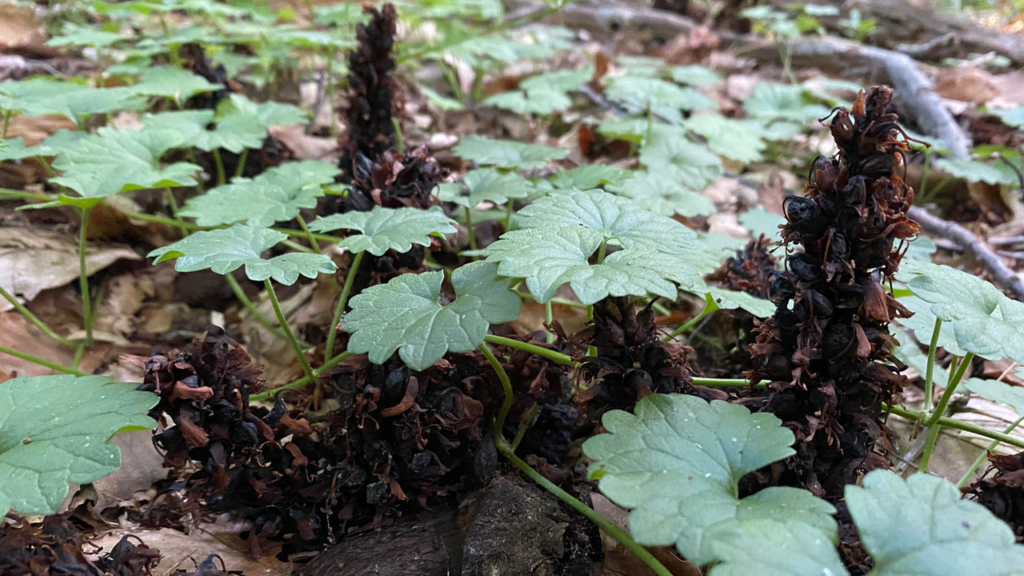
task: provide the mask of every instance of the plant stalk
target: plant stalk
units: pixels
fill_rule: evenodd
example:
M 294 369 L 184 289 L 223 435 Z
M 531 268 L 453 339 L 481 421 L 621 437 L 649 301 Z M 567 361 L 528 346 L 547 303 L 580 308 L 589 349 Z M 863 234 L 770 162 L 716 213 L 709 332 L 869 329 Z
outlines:
M 22 304 L 12 295 L 0 285 L 0 296 L 2 296 L 25 318 L 47 336 L 60 344 L 70 347 L 75 347 L 76 343 L 58 335 L 35 315 Z
M 352 287 L 361 261 L 365 252 L 362 251 L 355 254 L 349 269 L 342 291 L 335 309 L 331 324 L 328 331 L 325 347 L 324 355 L 325 361 L 333 357 L 333 349 L 337 330 L 349 298 Z
M 306 376 L 310 381 L 315 381 L 315 376 L 310 365 L 306 359 L 298 342 L 288 325 L 273 287 L 269 279 L 265 279 L 264 284 L 269 298 L 279 321 L 281 328 L 288 340 L 291 344 L 295 353 Z
M 313 250 L 316 254 L 323 254 L 316 239 L 301 216 L 296 216 L 296 219 L 301 229 L 307 238 Z
M 984 451 L 980 453 L 971 466 L 960 479 L 957 484 L 958 488 L 963 488 L 969 481 L 975 472 L 986 459 L 991 452 L 995 450 L 997 446 L 1001 443 L 999 440 L 994 440 Z M 1010 434 L 1024 419 L 1022 415 L 1019 419 L 1012 423 L 1009 427 L 1005 429 L 1004 434 Z
M 485 336 L 485 342 L 520 350 L 534 354 L 560 364 L 576 368 L 580 365 L 573 361 L 569 356 L 540 346 L 500 336 L 489 334 Z
M 929 346 L 925 382 L 924 412 L 930 412 L 932 408 L 933 398 L 933 373 L 937 343 L 941 328 L 942 321 L 940 318 L 936 318 L 932 336 Z
M 38 365 L 43 366 L 62 373 L 71 374 L 78 376 L 89 376 L 90 374 L 76 369 L 52 362 L 36 356 L 5 347 L 0 347 L 0 353 L 9 355 Z
M 1014 437 L 1007 434 L 992 430 L 973 424 L 952 418 L 943 417 L 938 419 L 938 425 L 961 430 L 969 432 L 1013 446 L 1020 448 L 1024 448 L 1024 439 Z M 912 421 L 916 420 L 923 417 L 922 411 L 907 409 L 897 406 L 882 403 L 882 409 Z
M 241 151 L 238 157 L 238 161 L 234 175 L 235 179 L 243 176 L 249 150 L 250 149 L 246 148 Z
M 545 314 L 545 322 L 546 326 L 550 326 L 553 321 L 553 315 L 552 304 L 551 299 L 544 304 Z M 553 343 L 555 336 L 549 329 L 546 334 L 546 342 L 549 344 Z
M 659 576 L 672 576 L 671 572 L 660 563 L 649 551 L 632 539 L 630 535 L 599 513 L 563 490 L 543 476 L 514 454 L 514 450 L 504 438 L 502 432 L 505 420 L 513 402 L 513 392 L 506 372 L 485 343 L 479 348 L 496 372 L 502 385 L 505 397 L 494 427 L 494 441 L 497 450 L 532 480 L 594 523 L 627 549 L 631 551 L 654 571 Z
M 250 401 L 263 401 L 280 392 L 288 390 L 299 389 L 315 381 L 305 376 L 297 380 L 282 386 L 256 394 L 250 395 Z M 354 354 L 347 352 L 342 352 L 327 361 L 313 372 L 315 377 L 319 376 L 328 369 L 340 363 Z
M 469 246 L 471 250 L 477 250 L 477 244 L 473 227 L 472 219 L 471 214 L 471 209 L 468 205 L 465 208 L 465 215 L 466 225 L 469 237 Z
M 226 178 L 224 165 L 218 148 L 214 148 L 211 152 L 215 162 L 217 177 L 217 185 L 221 186 L 226 184 Z
M 231 273 L 223 275 L 236 298 L 254 317 L 261 324 L 273 334 L 281 339 L 288 340 L 287 335 L 264 314 L 255 305 L 247 296 L 242 288 Z M 309 343 L 299 340 L 299 344 L 304 348 L 308 348 L 312 347 Z
M 86 333 L 86 337 L 85 341 L 86 345 L 91 345 L 93 340 L 92 327 L 92 304 L 88 281 L 87 261 L 86 254 L 88 220 L 89 209 L 83 208 L 78 208 L 78 213 L 80 218 L 79 251 L 80 275 L 80 284 L 83 312 L 83 322 Z

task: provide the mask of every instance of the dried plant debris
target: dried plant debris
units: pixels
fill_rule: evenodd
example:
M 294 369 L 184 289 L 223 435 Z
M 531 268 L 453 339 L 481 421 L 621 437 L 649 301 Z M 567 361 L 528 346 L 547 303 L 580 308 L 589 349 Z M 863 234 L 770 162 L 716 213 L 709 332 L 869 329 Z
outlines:
M 19 528 L 8 524 L 0 524 L 0 573 L 4 576 L 151 576 L 153 570 L 160 561 L 159 551 L 149 547 L 136 537 L 127 535 L 106 554 L 94 562 L 89 560 L 83 551 L 83 535 L 68 514 L 47 516 L 39 526 L 24 522 Z
M 595 304 L 593 324 L 573 337 L 574 359 L 584 363 L 580 369 L 580 388 L 575 398 L 580 410 L 580 420 L 596 425 L 603 413 L 614 409 L 631 411 L 638 400 L 652 393 L 692 393 L 697 390 L 690 385 L 691 371 L 686 357 L 693 352 L 691 348 L 661 341 L 654 322 L 655 315 L 650 305 L 639 310 L 627 297 L 612 297 Z M 597 357 L 585 356 L 589 346 L 597 348 Z
M 484 431 L 489 421 L 484 412 L 498 383 L 490 381 L 485 361 L 472 355 L 453 355 L 423 372 L 412 372 L 396 357 L 380 366 L 369 363 L 364 355 L 352 357 L 332 370 L 328 376 L 338 408 L 318 416 L 287 408 L 279 397 L 271 409 L 249 405 L 248 394 L 258 388 L 261 370 L 240 347 L 215 328 L 185 352 L 151 357 L 143 387 L 161 394 L 158 410 L 170 416 L 176 424 L 154 438 L 178 478 L 184 480 L 169 487 L 179 495 L 165 494 L 145 516 L 150 524 L 175 520 L 182 512 L 209 513 L 232 512 L 252 522 L 252 530 L 247 534 L 251 555 L 258 557 L 284 541 L 284 556 L 321 549 L 350 532 L 386 525 L 399 515 L 446 503 L 450 497 L 486 483 L 495 474 L 496 454 Z
M 881 402 L 892 402 L 906 382 L 891 351 L 896 344 L 888 329 L 890 320 L 910 315 L 884 288 L 898 268 L 902 255 L 898 242 L 915 237 L 919 227 L 905 215 L 913 200 L 913 190 L 901 179 L 906 143 L 900 140 L 896 114 L 886 113 L 893 93 L 890 88 L 877 86 L 861 92 L 852 110 L 837 109 L 829 126 L 840 152 L 833 158 L 819 157 L 813 164 L 805 197 L 788 197 L 785 207 L 787 222 L 781 230 L 788 252 L 785 271 L 772 288 L 772 298 L 777 305 L 777 314 L 761 323 L 756 344 L 752 346 L 754 365 L 750 380 L 770 379 L 772 392 L 760 408 L 779 416 L 797 434 L 796 453 L 781 468 L 763 472 L 763 482 L 806 487 L 814 493 L 833 499 L 841 498 L 843 488 L 871 469 L 888 467 L 889 461 L 873 449 L 878 441 L 884 445 L 889 436 L 881 420 Z
M 742 249 L 737 251 L 736 256 L 728 258 L 721 266 L 707 277 L 708 280 L 719 282 L 723 288 L 735 291 L 747 293 L 767 300 L 770 296 L 770 285 L 777 275 L 777 260 L 771 252 L 772 241 L 762 234 L 756 239 L 752 240 Z
M 1018 543 L 1024 542 L 1024 451 L 1010 455 L 988 455 L 992 466 L 988 474 L 983 478 L 975 482 L 967 489 L 967 493 L 973 496 L 977 502 L 989 509 L 995 516 L 1008 523 L 1014 531 Z

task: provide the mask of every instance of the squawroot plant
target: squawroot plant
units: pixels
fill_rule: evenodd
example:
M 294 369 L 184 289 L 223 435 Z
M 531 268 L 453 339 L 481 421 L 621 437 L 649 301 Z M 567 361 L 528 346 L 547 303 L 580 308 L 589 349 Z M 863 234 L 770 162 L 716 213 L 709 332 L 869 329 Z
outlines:
M 254 557 L 283 545 L 282 558 L 303 558 L 359 530 L 407 515 L 449 507 L 499 474 L 520 471 L 611 536 L 660 576 L 671 573 L 647 547 L 669 547 L 710 575 L 1010 576 L 1021 571 L 1019 456 L 992 457 L 999 474 L 974 482 L 981 455 L 959 483 L 979 501 L 966 501 L 951 482 L 926 474 L 941 428 L 954 427 L 1024 449 L 1012 430 L 1024 417 L 1024 398 L 1015 386 L 969 377 L 973 358 L 1024 360 L 1023 307 L 980 278 L 904 255 L 918 227 L 905 216 L 915 194 L 902 178 L 907 143 L 889 107 L 891 89 L 876 86 L 861 92 L 851 109 L 837 108 L 827 124 L 840 152 L 813 162 L 805 195 L 787 198 L 781 236 L 787 254 L 779 271 L 766 236 L 747 245 L 693 230 L 680 220 L 710 215 L 716 207 L 698 192 L 726 174 L 722 159 L 752 163 L 829 111 L 802 87 L 760 83 L 743 103 L 743 118 L 686 113 L 715 105 L 695 87 L 721 80 L 710 70 L 641 58 L 620 61 L 628 73 L 606 79 L 592 66 L 533 75 L 505 93 L 484 96 L 483 74 L 518 58 L 545 58 L 572 44 L 561 29 L 537 26 L 526 39 L 511 36 L 512 21 L 481 28 L 490 4 L 405 3 L 402 17 L 437 23 L 438 40 L 395 44 L 399 8 L 316 8 L 317 32 L 279 25 L 245 8 L 199 0 L 181 4 L 199 22 L 210 46 L 192 44 L 184 31 L 162 30 L 133 53 L 134 38 L 90 35 L 106 74 L 125 80 L 115 89 L 42 79 L 0 84 L 3 116 L 61 114 L 78 124 L 36 146 L 4 139 L 0 160 L 37 159 L 50 176 L 44 192 L 0 191 L 37 209 L 69 205 L 78 214 L 84 339 L 74 340 L 50 328 L 5 289 L 0 294 L 44 334 L 81 356 L 91 343 L 97 287 L 91 289 L 85 260 L 91 210 L 117 194 L 145 188 L 162 192 L 163 214 L 127 213 L 128 218 L 164 225 L 176 236 L 148 252 L 154 264 L 171 260 L 179 273 L 207 270 L 222 275 L 246 311 L 291 347 L 301 376 L 289 383 L 262 381 L 268 374 L 227 330 L 213 326 L 187 346 L 132 360 L 146 370 L 141 389 L 0 347 L 5 352 L 69 374 L 0 382 L 0 512 L 51 514 L 67 494 L 68 482 L 89 483 L 119 467 L 113 434 L 171 423 L 153 434 L 174 482 L 141 513 L 146 527 L 184 527 L 187 518 L 228 512 L 251 522 L 247 544 Z M 470 102 L 545 119 L 576 106 L 581 87 L 613 103 L 615 115 L 596 118 L 590 138 L 630 143 L 629 169 L 599 164 L 568 167 L 578 156 L 564 148 L 478 135 L 462 136 L 444 166 L 468 168 L 457 178 L 400 126 L 396 67 L 437 62 L 451 95 L 424 91 L 433 106 L 459 108 Z M 304 123 L 308 113 L 287 103 L 250 101 L 238 86 L 276 87 L 278 75 L 300 65 L 296 50 L 331 55 L 348 48 L 341 162 L 265 158 L 271 126 Z M 277 292 L 302 280 L 321 279 L 333 302 L 323 341 L 291 324 Z M 1022 418 L 1004 431 L 992 431 L 950 417 L 956 393 L 964 391 L 1017 408 Z M 890 470 L 888 413 L 913 420 L 920 441 L 919 473 L 902 478 Z M 714 379 L 697 373 L 713 340 L 700 327 L 718 318 L 757 339 L 739 337 Z M 630 514 L 626 530 L 596 511 L 568 465 L 578 460 L 578 442 L 600 491 Z M 926 396 L 922 411 L 898 406 L 904 363 L 921 372 Z M 107 115 L 126 110 L 139 112 L 139 130 L 99 126 Z M 244 277 L 260 285 L 274 316 L 263 315 L 238 282 Z M 543 326 L 530 334 L 520 322 L 527 304 L 545 312 Z M 464 94 L 453 59 L 479 72 Z M 555 307 L 575 308 L 582 330 L 571 330 Z M 330 108 L 337 79 L 327 63 L 324 98 Z M 140 545 L 133 553 L 142 567 L 153 557 Z M 160 16 L 178 4 L 144 5 Z M 863 549 L 863 559 L 846 557 L 853 544 Z

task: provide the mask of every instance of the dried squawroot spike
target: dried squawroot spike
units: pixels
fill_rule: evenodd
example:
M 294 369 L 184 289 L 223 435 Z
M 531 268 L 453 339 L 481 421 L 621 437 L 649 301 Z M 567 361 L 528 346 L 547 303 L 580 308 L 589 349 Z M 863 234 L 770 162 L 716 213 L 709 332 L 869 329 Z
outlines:
M 353 163 L 359 155 L 375 158 L 395 146 L 395 134 L 392 120 L 394 97 L 397 86 L 391 74 L 395 67 L 392 52 L 396 27 L 397 13 L 393 4 L 387 3 L 381 11 L 371 6 L 364 7 L 364 11 L 371 15 L 371 22 L 357 26 L 357 46 L 350 54 L 348 81 L 351 94 L 347 104 L 342 109 L 348 128 L 347 140 L 344 146 L 343 162 L 347 159 Z
M 1018 542 L 1024 542 L 1024 451 L 1009 455 L 998 455 L 992 454 L 988 458 L 992 465 L 990 472 L 995 472 L 975 482 L 966 489 L 967 493 L 974 496 L 978 502 L 987 508 L 1000 519 L 1006 521 L 1013 529 Z
M 363 9 L 371 16 L 371 21 L 357 28 L 357 46 L 350 55 L 349 90 L 348 104 L 340 108 L 348 127 L 339 162 L 342 182 L 353 185 L 340 210 L 370 211 L 375 205 L 390 208 L 407 207 L 427 208 L 439 203 L 431 192 L 448 175 L 422 147 L 402 156 L 395 149 L 396 135 L 392 117 L 395 110 L 396 81 L 391 77 L 395 66 L 392 54 L 397 16 L 395 5 L 388 3 L 381 10 L 368 6 Z
M 833 158 L 819 157 L 812 166 L 805 198 L 790 197 L 785 204 L 786 223 L 781 234 L 788 250 L 800 248 L 786 257 L 786 270 L 773 285 L 772 298 L 777 305 L 776 315 L 760 324 L 757 342 L 752 348 L 754 363 L 751 380 L 771 379 L 773 391 L 764 408 L 781 418 L 797 435 L 797 454 L 787 461 L 785 472 L 773 482 L 807 487 L 818 495 L 839 499 L 844 486 L 855 482 L 859 475 L 889 463 L 874 447 L 887 442 L 888 433 L 881 421 L 881 402 L 892 402 L 906 381 L 892 365 L 894 341 L 886 326 L 891 320 L 911 314 L 883 288 L 897 270 L 902 254 L 898 242 L 915 237 L 919 226 L 905 216 L 913 201 L 913 190 L 902 180 L 904 144 L 895 114 L 887 112 L 893 90 L 878 85 L 860 93 L 852 111 L 838 108 L 829 126 L 840 152 Z

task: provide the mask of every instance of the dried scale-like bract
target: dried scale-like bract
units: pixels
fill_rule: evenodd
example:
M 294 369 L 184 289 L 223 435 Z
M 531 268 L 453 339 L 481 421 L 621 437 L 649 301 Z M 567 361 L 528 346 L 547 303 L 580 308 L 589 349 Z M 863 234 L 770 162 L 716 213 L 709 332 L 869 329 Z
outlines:
M 720 283 L 723 288 L 735 291 L 744 292 L 765 299 L 770 298 L 770 284 L 776 273 L 777 260 L 770 252 L 770 240 L 762 234 L 759 238 L 751 240 L 745 247 L 737 252 L 736 256 L 728 258 L 716 271 L 708 275 L 707 279 Z
M 484 430 L 489 420 L 484 412 L 496 387 L 483 359 L 473 355 L 455 355 L 422 372 L 411 372 L 396 356 L 383 366 L 371 365 L 365 355 L 354 356 L 324 375 L 330 378 L 338 408 L 317 417 L 291 408 L 279 398 L 271 409 L 248 405 L 249 392 L 256 389 L 261 370 L 239 346 L 217 329 L 211 327 L 207 335 L 193 343 L 189 351 L 150 357 L 142 389 L 154 391 L 162 397 L 152 415 L 168 414 L 176 424 L 153 437 L 180 482 L 170 488 L 180 492 L 161 494 L 146 514 L 149 525 L 166 525 L 184 512 L 196 514 L 231 512 L 253 523 L 247 538 L 253 557 L 262 556 L 273 542 L 284 542 L 284 555 L 320 549 L 354 529 L 387 524 L 390 517 L 444 503 L 450 496 L 483 485 L 494 474 L 497 456 Z
M 851 112 L 838 108 L 829 126 L 840 152 L 833 158 L 819 157 L 813 164 L 805 197 L 788 197 L 785 207 L 787 221 L 781 233 L 787 249 L 800 248 L 786 257 L 786 270 L 773 283 L 772 298 L 777 305 L 776 314 L 760 325 L 757 343 L 752 346 L 754 365 L 750 380 L 770 379 L 772 392 L 761 408 L 778 416 L 795 432 L 797 454 L 762 476 L 765 482 L 802 486 L 831 499 L 841 498 L 844 486 L 855 482 L 861 473 L 890 465 L 887 459 L 875 450 L 876 443 L 885 444 L 889 436 L 881 420 L 881 403 L 894 401 L 905 381 L 891 352 L 896 343 L 887 328 L 890 320 L 911 314 L 885 290 L 903 255 L 897 242 L 915 237 L 919 227 L 905 215 L 913 200 L 913 190 L 902 181 L 903 155 L 907 147 L 894 114 L 886 113 L 893 93 L 889 87 L 877 86 L 861 92 Z
M 388 3 L 381 10 L 368 6 L 363 9 L 372 16 L 370 21 L 357 27 L 357 46 L 350 54 L 348 81 L 349 85 L 348 103 L 340 108 L 348 127 L 339 162 L 342 182 L 353 185 L 340 210 L 370 211 L 375 205 L 391 208 L 404 207 L 427 208 L 438 203 L 431 192 L 448 175 L 422 147 L 402 156 L 395 150 L 396 136 L 392 116 L 395 111 L 397 84 L 392 76 L 395 65 L 392 54 L 397 16 L 395 5 Z
M 988 457 L 992 465 L 987 476 L 975 482 L 965 491 L 999 518 L 1007 522 L 1013 528 L 1018 542 L 1024 542 L 1024 451 L 1009 455 L 992 455 Z

